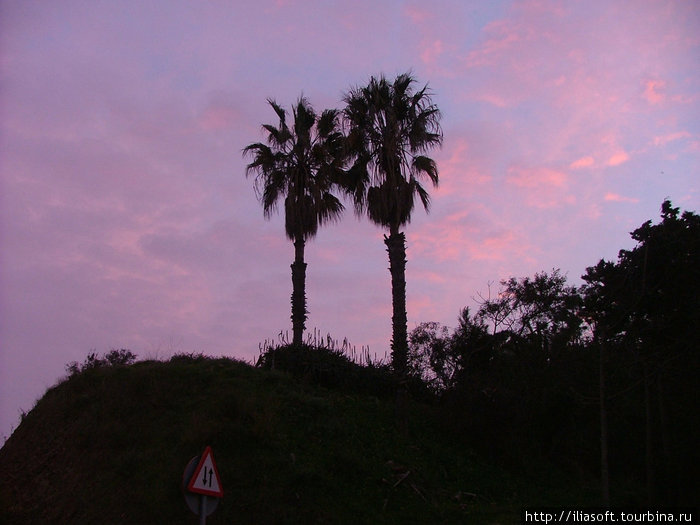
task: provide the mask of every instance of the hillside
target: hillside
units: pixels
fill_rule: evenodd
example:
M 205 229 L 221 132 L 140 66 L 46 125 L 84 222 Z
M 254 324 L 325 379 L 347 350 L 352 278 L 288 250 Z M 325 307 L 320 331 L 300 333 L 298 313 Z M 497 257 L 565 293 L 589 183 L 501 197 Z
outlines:
M 47 392 L 0 450 L 0 523 L 149 523 L 190 524 L 198 521 L 185 505 L 180 487 L 184 466 L 208 445 L 212 446 L 226 496 L 206 523 L 266 524 L 271 523 L 515 523 L 522 505 L 586 503 L 585 497 L 567 490 L 567 483 L 544 474 L 510 473 L 459 447 L 459 440 L 447 430 L 436 408 L 409 400 L 405 410 L 405 424 L 398 424 L 394 396 L 367 393 L 351 388 L 333 389 L 277 371 L 263 370 L 229 359 L 212 359 L 199 356 L 178 356 L 167 362 L 145 361 L 128 366 L 102 366 L 77 372 Z

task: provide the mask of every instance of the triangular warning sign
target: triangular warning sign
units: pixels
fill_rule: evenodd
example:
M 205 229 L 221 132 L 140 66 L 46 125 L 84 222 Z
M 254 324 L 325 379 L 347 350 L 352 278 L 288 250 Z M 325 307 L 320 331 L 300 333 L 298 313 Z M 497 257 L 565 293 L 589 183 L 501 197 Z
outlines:
M 220 498 L 224 495 L 218 471 L 213 458 L 211 448 L 207 446 L 201 458 L 187 487 L 188 491 L 209 496 Z

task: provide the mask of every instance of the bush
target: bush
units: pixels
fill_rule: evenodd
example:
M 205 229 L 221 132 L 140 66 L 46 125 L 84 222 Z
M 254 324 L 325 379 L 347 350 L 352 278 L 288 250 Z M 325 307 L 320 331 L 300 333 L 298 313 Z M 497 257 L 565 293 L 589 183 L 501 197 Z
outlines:
M 125 366 L 133 364 L 136 359 L 137 355 L 127 349 L 112 349 L 102 358 L 97 357 L 97 352 L 90 352 L 82 364 L 74 361 L 66 365 L 66 369 L 70 376 L 76 375 L 87 370 L 109 366 Z
M 301 345 L 290 344 L 281 333 L 278 344 L 267 340 L 260 347 L 260 354 L 255 363 L 256 367 L 284 371 L 296 377 L 327 388 L 338 388 L 380 396 L 387 396 L 395 391 L 396 383 L 389 366 L 382 360 L 371 360 L 368 349 L 364 348 L 359 358 L 355 348 L 345 339 L 341 345 L 329 335 L 323 338 L 316 331 Z

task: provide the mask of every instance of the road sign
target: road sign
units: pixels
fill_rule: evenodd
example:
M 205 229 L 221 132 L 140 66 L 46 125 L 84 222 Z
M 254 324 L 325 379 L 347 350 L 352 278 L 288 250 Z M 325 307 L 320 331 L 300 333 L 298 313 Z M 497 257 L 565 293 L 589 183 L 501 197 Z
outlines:
M 182 484 L 183 495 L 187 506 L 193 513 L 201 517 L 204 510 L 205 512 L 205 517 L 213 513 L 218 508 L 219 498 L 210 498 L 204 495 L 189 492 L 187 488 L 196 468 L 200 462 L 201 456 L 197 456 L 192 458 L 186 467 L 183 473 Z
M 218 471 L 212 455 L 211 447 L 207 446 L 203 454 L 187 487 L 188 491 L 207 496 L 219 498 L 223 497 L 223 490 Z

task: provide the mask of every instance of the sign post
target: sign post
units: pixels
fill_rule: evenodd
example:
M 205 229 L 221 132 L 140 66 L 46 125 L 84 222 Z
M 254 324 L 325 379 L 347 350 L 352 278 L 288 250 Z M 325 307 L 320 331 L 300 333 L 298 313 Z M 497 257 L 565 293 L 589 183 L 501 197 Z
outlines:
M 205 495 L 200 495 L 200 515 L 199 513 L 200 519 L 200 525 L 206 525 L 207 509 L 207 496 Z
M 212 454 L 211 447 L 207 446 L 201 456 L 192 458 L 186 467 L 183 476 L 183 487 L 186 502 L 191 511 L 200 516 L 200 525 L 205 525 L 207 516 L 214 512 L 218 505 L 219 499 L 223 497 L 223 490 L 219 474 Z

